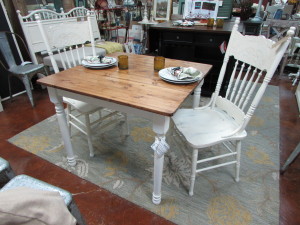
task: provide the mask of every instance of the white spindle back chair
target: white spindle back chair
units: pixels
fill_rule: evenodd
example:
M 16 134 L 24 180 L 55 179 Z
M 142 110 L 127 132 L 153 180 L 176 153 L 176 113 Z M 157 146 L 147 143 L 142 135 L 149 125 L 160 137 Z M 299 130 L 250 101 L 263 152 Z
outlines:
M 63 25 L 47 26 L 47 31 L 44 26 L 45 21 L 40 19 L 39 14 L 35 14 L 35 19 L 38 26 L 45 45 L 50 58 L 51 63 L 55 73 L 58 73 L 61 69 L 65 70 L 69 68 L 74 67 L 81 64 L 82 59 L 80 56 L 81 50 L 83 57 L 87 56 L 85 50 L 84 43 L 92 38 L 91 26 L 88 12 L 87 19 L 74 24 L 70 24 L 67 26 Z M 67 118 L 70 135 L 72 126 L 87 136 L 90 155 L 92 158 L 94 155 L 94 149 L 92 143 L 92 128 L 97 125 L 102 124 L 100 128 L 103 128 L 114 123 L 119 121 L 119 118 L 124 117 L 117 112 L 112 112 L 106 109 L 77 100 L 65 97 L 63 97 L 63 101 L 67 104 Z M 96 112 L 99 112 L 99 118 L 91 122 L 90 116 Z M 125 114 L 125 123 L 127 130 L 128 135 L 127 117 Z M 106 115 L 102 116 L 102 111 L 106 111 Z M 78 118 L 83 116 L 84 122 L 83 122 Z M 96 56 L 95 50 L 92 56 Z M 62 63 L 62 67 L 58 64 Z M 105 120 L 108 122 L 103 122 Z
M 192 196 L 194 187 L 196 173 L 232 164 L 236 164 L 236 170 L 235 181 L 239 180 L 240 159 L 241 147 L 241 140 L 247 136 L 246 128 L 268 85 L 280 61 L 290 42 L 295 30 L 293 27 L 289 30 L 287 36 L 276 43 L 262 36 L 245 36 L 238 32 L 239 19 L 237 19 L 233 28 L 225 55 L 222 67 L 219 76 L 215 91 L 212 96 L 211 100 L 206 106 L 192 109 L 179 109 L 173 117 L 173 119 L 176 129 L 182 135 L 193 150 L 192 162 L 191 183 L 189 193 Z M 203 159 L 198 159 L 198 150 L 215 145 L 221 143 L 223 143 L 229 152 Z M 235 62 L 227 90 L 226 96 L 219 96 L 220 89 L 230 56 L 234 58 Z M 208 163 L 216 162 L 217 164 L 211 165 L 197 169 L 197 164 Z

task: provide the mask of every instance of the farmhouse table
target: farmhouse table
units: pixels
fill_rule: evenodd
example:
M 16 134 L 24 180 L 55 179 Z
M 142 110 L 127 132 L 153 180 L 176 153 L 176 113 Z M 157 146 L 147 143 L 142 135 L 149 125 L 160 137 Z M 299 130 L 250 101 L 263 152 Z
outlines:
M 161 79 L 158 74 L 153 68 L 154 57 L 150 56 L 121 53 L 113 53 L 108 56 L 116 57 L 121 54 L 126 54 L 129 58 L 129 68 L 126 70 L 119 70 L 117 66 L 96 70 L 86 68 L 82 66 L 77 66 L 43 78 L 38 80 L 38 83 L 47 86 L 48 91 L 51 102 L 54 103 L 60 129 L 66 152 L 69 165 L 74 165 L 76 164 L 70 138 L 66 117 L 62 100 L 63 96 L 79 100 L 96 105 L 126 113 L 130 113 L 153 121 L 153 130 L 156 134 L 155 140 L 151 147 L 154 151 L 154 184 L 152 198 L 153 204 L 159 204 L 161 201 L 161 187 L 164 156 L 169 147 L 165 139 L 165 135 L 169 128 L 170 119 L 187 97 L 194 91 L 193 107 L 199 106 L 201 86 L 204 80 L 189 84 L 175 84 L 166 82 Z M 165 63 L 165 67 L 175 67 L 179 66 L 188 67 L 193 67 L 203 72 L 204 76 L 209 72 L 212 67 L 211 65 L 171 59 L 166 59 Z

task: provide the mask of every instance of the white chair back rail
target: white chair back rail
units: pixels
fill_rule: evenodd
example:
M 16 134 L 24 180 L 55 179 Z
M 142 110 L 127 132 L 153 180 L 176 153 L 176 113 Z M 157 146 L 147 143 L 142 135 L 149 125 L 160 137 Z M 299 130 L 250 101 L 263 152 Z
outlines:
M 43 21 L 44 29 L 48 31 L 48 27 L 59 26 L 62 30 L 66 29 L 74 24 L 79 25 L 79 23 L 85 23 L 89 20 L 88 26 L 90 26 L 90 31 L 92 34 L 93 40 L 97 39 L 100 40 L 101 38 L 95 14 L 94 12 L 82 7 L 78 7 L 73 9 L 66 13 L 58 13 L 50 10 L 44 9 L 35 10 L 26 16 L 22 16 L 19 10 L 17 11 L 19 20 L 27 42 L 31 57 L 32 61 L 37 63 L 36 53 L 42 52 L 46 50 L 46 47 L 44 43 L 39 29 L 37 25 L 35 15 L 38 15 L 40 20 Z M 78 28 L 77 33 L 80 34 L 79 30 Z
M 96 56 L 93 38 L 92 37 L 90 22 L 88 12 L 87 16 L 87 20 L 80 21 L 75 24 L 70 23 L 67 27 L 64 23 L 54 25 L 52 24 L 48 26 L 47 22 L 40 19 L 39 14 L 35 14 L 35 23 L 37 23 L 43 42 L 50 57 L 51 63 L 53 68 L 56 73 L 59 72 L 59 66 L 57 61 L 61 62 L 63 69 L 70 68 L 80 64 L 82 59 L 86 56 L 85 50 L 84 43 L 91 40 L 92 45 L 93 55 Z M 54 55 L 58 51 L 59 57 L 55 59 Z
M 288 46 L 295 31 L 294 27 L 290 28 L 285 38 L 276 43 L 262 36 L 244 36 L 237 30 L 238 26 L 238 22 L 234 26 L 226 52 L 216 88 L 216 92 L 214 93 L 211 107 L 219 107 L 233 117 L 240 126 L 238 129 L 228 136 L 233 135 L 238 132 L 244 130 L 253 114 L 266 88 L 277 68 Z M 233 56 L 235 63 L 231 76 L 225 97 L 218 96 L 228 62 L 230 56 Z M 260 80 L 262 84 L 258 85 Z

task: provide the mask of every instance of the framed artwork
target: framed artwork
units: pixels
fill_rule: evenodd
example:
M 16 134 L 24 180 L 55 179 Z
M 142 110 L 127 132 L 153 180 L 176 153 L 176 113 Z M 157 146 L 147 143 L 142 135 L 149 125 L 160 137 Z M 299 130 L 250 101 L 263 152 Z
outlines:
M 153 15 L 155 20 L 168 20 L 170 19 L 171 3 L 172 0 L 154 0 L 154 4 L 153 9 L 154 15 Z
M 186 0 L 185 3 L 184 15 L 183 17 L 187 19 L 199 18 L 200 19 L 212 18 L 216 19 L 218 12 L 219 5 L 219 1 L 217 0 Z

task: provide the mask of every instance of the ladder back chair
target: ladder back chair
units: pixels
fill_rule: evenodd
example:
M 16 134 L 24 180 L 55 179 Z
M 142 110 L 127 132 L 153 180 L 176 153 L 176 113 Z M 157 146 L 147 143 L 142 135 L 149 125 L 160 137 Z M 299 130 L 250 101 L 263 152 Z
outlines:
M 295 28 L 290 29 L 286 37 L 277 43 L 262 36 L 245 36 L 238 32 L 239 19 L 237 19 L 233 28 L 220 72 L 215 91 L 212 96 L 210 101 L 206 106 L 192 109 L 179 109 L 172 118 L 175 125 L 175 128 L 193 150 L 192 158 L 191 181 L 189 194 L 193 195 L 194 186 L 196 173 L 216 168 L 234 164 L 236 169 L 235 180 L 239 182 L 239 177 L 241 146 L 241 140 L 247 137 L 246 128 L 268 85 L 279 63 L 289 44 L 290 40 L 294 33 Z M 198 159 L 198 151 L 221 143 L 225 145 L 225 150 L 229 150 L 229 153 L 224 153 L 203 159 Z M 233 58 L 235 62 L 225 97 L 219 95 L 221 85 L 226 71 L 229 58 Z M 203 168 L 197 168 L 197 164 L 202 164 Z M 205 167 L 202 163 L 212 163 Z
M 58 73 L 62 67 L 63 70 L 79 65 L 81 65 L 82 58 L 80 56 L 80 51 L 84 57 L 88 56 L 85 50 L 84 43 L 93 39 L 90 20 L 88 12 L 87 16 L 87 20 L 80 21 L 75 24 L 68 24 L 67 26 L 63 24 L 52 26 L 48 26 L 46 31 L 44 27 L 45 21 L 41 20 L 39 15 L 36 13 L 36 23 L 37 23 L 41 33 L 42 39 L 46 47 L 54 72 Z M 75 99 L 64 97 L 63 100 L 67 105 L 67 118 L 70 135 L 72 126 L 87 136 L 88 144 L 91 158 L 94 156 L 94 148 L 92 142 L 92 128 L 101 123 L 101 128 L 107 127 L 113 123 L 118 122 L 121 117 L 125 117 L 125 122 L 127 133 L 128 135 L 127 116 L 115 111 L 110 111 L 107 109 L 83 102 Z M 99 113 L 98 119 L 91 120 L 90 116 L 96 112 Z M 96 56 L 96 53 L 93 49 L 93 56 Z M 58 63 L 61 63 L 61 67 L 59 67 Z M 83 120 L 79 120 L 81 116 Z
M 13 52 L 8 39 L 7 34 L 10 34 L 9 33 L 14 35 L 14 33 L 2 31 L 0 33 L 0 52 L 1 52 L 6 64 L 6 67 L 1 61 L 1 63 L 4 68 L 8 73 L 8 83 L 9 89 L 10 99 L 12 99 L 11 80 L 12 76 L 16 77 L 23 82 L 26 91 L 32 107 L 34 106 L 34 101 L 31 88 L 32 88 L 31 80 L 33 76 L 38 74 L 38 73 L 42 74 L 47 75 L 47 72 L 43 64 L 34 64 L 31 62 L 26 62 L 22 61 L 21 64 L 18 65 L 14 57 Z

